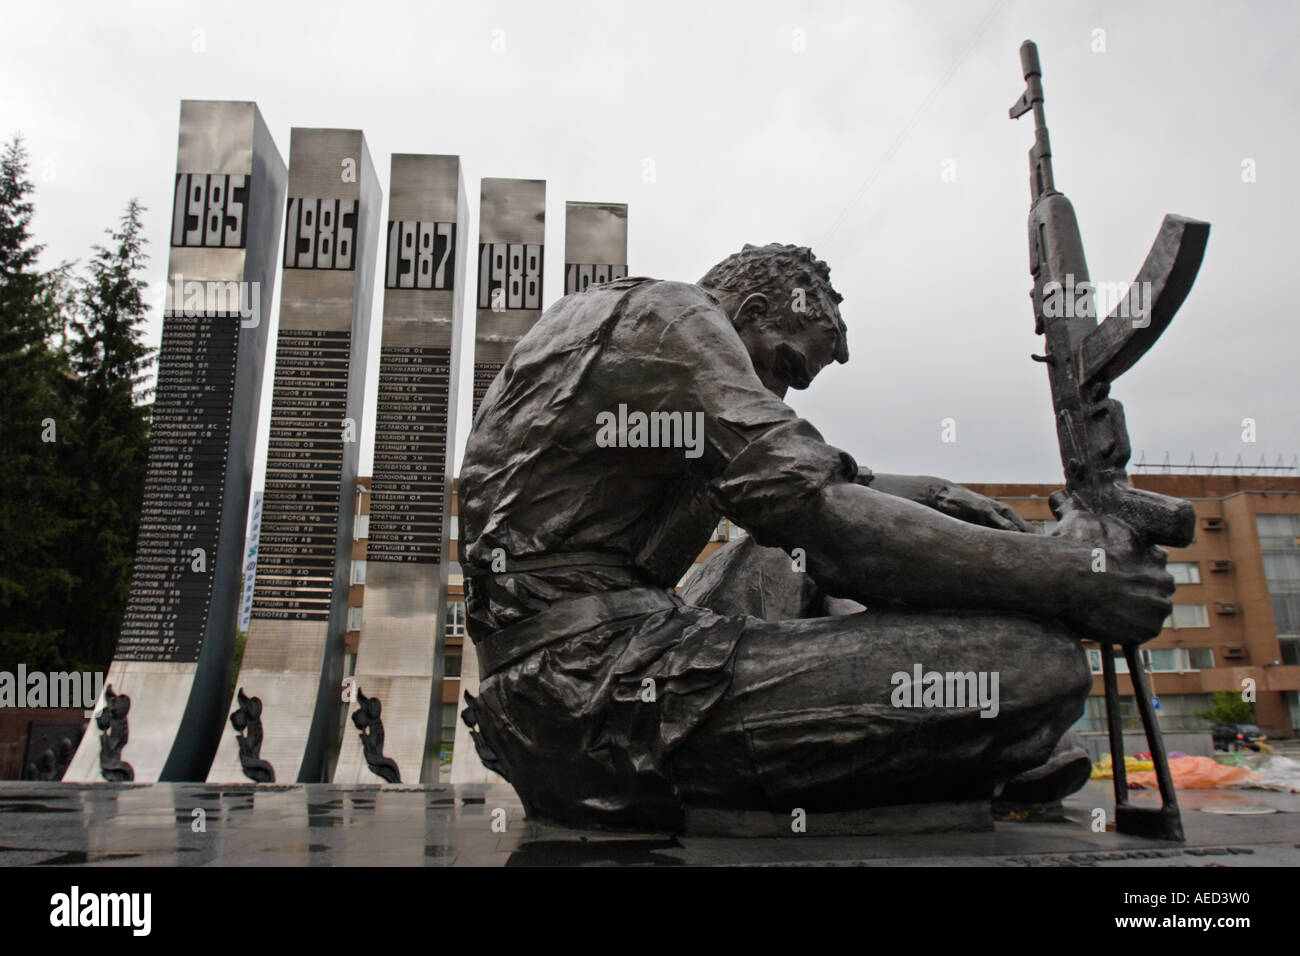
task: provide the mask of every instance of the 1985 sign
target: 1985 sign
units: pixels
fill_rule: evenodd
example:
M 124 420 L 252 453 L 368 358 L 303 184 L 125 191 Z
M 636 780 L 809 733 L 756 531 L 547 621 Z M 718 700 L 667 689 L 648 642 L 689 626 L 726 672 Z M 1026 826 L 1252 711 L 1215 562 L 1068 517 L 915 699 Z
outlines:
M 248 176 L 239 174 L 178 173 L 175 181 L 171 245 L 177 247 L 244 248 L 246 241 L 246 207 L 248 196 Z

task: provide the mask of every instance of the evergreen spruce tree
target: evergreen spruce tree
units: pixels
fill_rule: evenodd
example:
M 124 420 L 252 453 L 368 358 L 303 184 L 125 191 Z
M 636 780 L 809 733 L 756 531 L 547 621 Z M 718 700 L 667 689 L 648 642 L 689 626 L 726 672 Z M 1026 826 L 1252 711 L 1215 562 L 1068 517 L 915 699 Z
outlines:
M 76 583 L 68 558 L 68 542 L 75 526 L 70 516 L 73 487 L 69 476 L 75 384 L 62 343 L 52 344 L 65 319 L 68 266 L 41 273 L 36 263 L 43 246 L 33 243 L 30 231 L 33 210 L 31 182 L 27 178 L 27 155 L 20 138 L 15 135 L 0 158 L 0 670 L 14 671 L 20 663 L 33 670 L 60 670 L 65 662 L 60 646 L 66 646 L 60 622 Z
M 77 456 L 75 475 L 79 519 L 72 565 L 78 584 L 68 611 L 66 631 L 84 666 L 106 667 L 111 659 L 121 625 L 130 583 L 147 460 L 150 406 L 143 403 L 148 372 L 153 363 L 153 353 L 142 342 L 148 309 L 144 297 L 146 284 L 140 274 L 147 257 L 140 219 L 144 209 L 132 198 L 116 230 L 107 230 L 113 239 L 109 247 L 97 246 L 79 290 L 71 351 L 80 391 L 75 439 Z

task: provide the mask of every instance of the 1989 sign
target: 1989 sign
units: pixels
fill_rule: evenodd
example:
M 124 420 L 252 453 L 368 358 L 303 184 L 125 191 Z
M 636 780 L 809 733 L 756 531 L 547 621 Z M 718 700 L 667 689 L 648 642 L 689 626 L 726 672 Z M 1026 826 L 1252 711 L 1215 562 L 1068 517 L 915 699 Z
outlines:
M 591 285 L 600 284 L 627 276 L 628 269 L 627 265 L 609 264 L 587 264 L 571 263 L 566 265 L 565 274 L 565 295 L 584 291 Z

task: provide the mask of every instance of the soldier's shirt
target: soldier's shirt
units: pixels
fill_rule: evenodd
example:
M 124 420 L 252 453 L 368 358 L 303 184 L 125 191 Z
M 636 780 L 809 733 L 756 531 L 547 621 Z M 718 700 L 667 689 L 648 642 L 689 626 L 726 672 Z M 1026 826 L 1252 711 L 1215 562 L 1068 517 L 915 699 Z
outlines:
M 805 499 L 831 481 L 854 481 L 860 474 L 850 455 L 825 443 L 819 432 L 761 384 L 738 334 L 714 297 L 693 284 L 629 277 L 562 298 L 522 338 L 483 399 L 460 471 L 461 563 L 471 569 L 491 569 L 494 552 L 507 563 L 560 553 L 599 552 L 626 558 L 628 566 L 528 572 L 509 576 L 509 588 L 497 587 L 503 578 L 478 579 L 467 591 L 490 591 L 490 607 L 470 606 L 470 632 L 481 634 L 521 619 L 559 599 L 601 590 L 652 585 L 673 589 L 710 538 L 721 514 L 748 530 L 760 543 L 793 546 L 768 532 L 786 525 Z M 703 445 L 698 452 L 680 447 L 602 447 L 598 440 L 602 412 L 618 417 L 622 406 L 631 414 L 669 413 L 691 423 L 691 437 Z
M 850 455 L 825 443 L 818 431 L 762 385 L 741 340 L 715 299 L 695 285 L 630 277 L 563 298 L 521 339 L 482 401 L 459 477 L 461 561 L 472 574 L 465 581 L 468 631 L 475 642 L 575 596 L 651 586 L 671 591 L 707 542 L 721 514 L 746 528 L 759 543 L 795 547 L 786 537 L 802 502 L 830 482 L 854 481 L 860 472 Z M 482 680 L 478 731 L 532 813 L 551 820 L 604 818 L 610 825 L 673 825 L 681 809 L 671 784 L 670 757 L 728 688 L 736 645 L 753 619 L 682 606 L 604 625 L 548 645 Z M 601 413 L 618 414 L 622 404 L 628 413 L 674 412 L 703 423 L 698 458 L 682 447 L 601 447 Z M 529 560 L 593 553 L 608 560 L 528 570 Z M 655 687 L 656 706 L 642 706 L 646 686 Z M 491 573 L 494 554 L 505 561 L 506 573 Z

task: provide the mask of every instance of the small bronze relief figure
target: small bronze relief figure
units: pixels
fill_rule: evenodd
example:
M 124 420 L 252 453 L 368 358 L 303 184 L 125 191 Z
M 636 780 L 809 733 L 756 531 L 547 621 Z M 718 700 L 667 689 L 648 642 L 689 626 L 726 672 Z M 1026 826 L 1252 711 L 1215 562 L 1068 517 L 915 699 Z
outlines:
M 262 703 L 259 697 L 247 697 L 241 687 L 236 694 L 241 705 L 230 717 L 230 721 L 236 732 L 239 746 L 241 767 L 245 776 L 258 783 L 275 783 L 275 773 L 271 764 L 259 758 L 263 737 L 263 732 L 261 720 Z
M 133 766 L 121 759 L 121 753 L 128 741 L 128 724 L 127 717 L 130 707 L 130 696 L 115 694 L 110 684 L 105 686 L 104 704 L 95 721 L 101 732 L 100 768 L 104 780 L 112 782 L 128 782 L 134 779 Z
M 388 783 L 400 783 L 400 772 L 396 763 L 383 755 L 384 739 L 384 730 L 381 715 L 382 705 L 377 697 L 366 697 L 358 686 L 357 693 L 358 708 L 352 715 L 352 719 L 360 734 L 364 755 L 369 769 Z
M 464 699 L 467 706 L 461 713 L 461 718 L 469 729 L 471 739 L 481 762 L 486 769 L 505 777 L 507 772 L 498 756 L 484 740 L 478 729 L 479 725 L 479 717 L 478 700 L 467 689 L 464 693 Z

